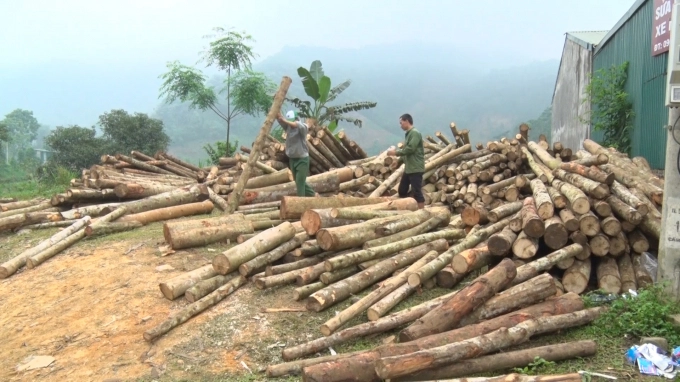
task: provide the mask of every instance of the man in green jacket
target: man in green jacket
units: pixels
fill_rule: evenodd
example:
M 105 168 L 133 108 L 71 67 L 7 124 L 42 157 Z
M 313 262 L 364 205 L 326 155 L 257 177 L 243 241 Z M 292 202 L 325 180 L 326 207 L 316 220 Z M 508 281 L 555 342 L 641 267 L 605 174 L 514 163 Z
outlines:
M 406 198 L 410 186 L 413 193 L 413 198 L 417 201 L 419 210 L 424 208 L 424 197 L 422 191 L 422 186 L 425 162 L 424 157 L 423 139 L 421 133 L 413 127 L 413 120 L 411 114 L 404 114 L 399 119 L 400 126 L 405 132 L 405 143 L 402 149 L 389 148 L 387 155 L 402 157 L 405 167 L 398 189 L 398 193 L 401 198 Z
M 310 164 L 307 142 L 307 138 L 308 126 L 301 122 L 297 112 L 292 110 L 287 112 L 285 117 L 279 112 L 277 120 L 286 133 L 285 152 L 289 159 L 289 165 L 294 178 L 297 190 L 297 196 L 302 197 L 319 196 L 310 186 L 306 181 L 309 172 Z

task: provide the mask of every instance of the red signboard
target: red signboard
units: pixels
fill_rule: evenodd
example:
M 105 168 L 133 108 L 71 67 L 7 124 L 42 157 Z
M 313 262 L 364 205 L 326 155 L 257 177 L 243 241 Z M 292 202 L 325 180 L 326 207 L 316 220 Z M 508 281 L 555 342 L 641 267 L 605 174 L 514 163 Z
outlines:
M 670 44 L 670 32 L 672 8 L 673 0 L 654 0 L 654 9 L 652 27 L 652 57 L 668 51 Z

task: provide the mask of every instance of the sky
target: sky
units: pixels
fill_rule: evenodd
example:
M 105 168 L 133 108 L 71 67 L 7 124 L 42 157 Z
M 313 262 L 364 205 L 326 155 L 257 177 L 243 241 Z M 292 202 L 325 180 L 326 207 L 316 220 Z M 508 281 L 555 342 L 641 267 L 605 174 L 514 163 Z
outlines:
M 528 61 L 560 58 L 565 31 L 610 29 L 632 4 L 633 0 L 516 0 L 509 1 L 417 0 L 344 0 L 336 2 L 305 0 L 236 0 L 218 1 L 196 0 L 43 0 L 0 0 L 0 14 L 4 15 L 0 28 L 0 68 L 16 68 L 48 64 L 54 60 L 76 61 L 84 63 L 100 63 L 104 60 L 111 65 L 130 65 L 142 60 L 164 62 L 175 59 L 190 62 L 197 61 L 197 54 L 206 43 L 203 37 L 215 26 L 247 31 L 256 39 L 255 48 L 262 59 L 274 54 L 286 45 L 295 46 L 304 45 L 349 48 L 387 43 L 410 42 L 441 43 L 503 50 L 509 46 L 525 55 Z
M 34 110 L 39 120 L 51 125 L 76 123 L 89 124 L 104 110 L 116 107 L 147 112 L 158 102 L 159 74 L 166 72 L 166 62 L 178 60 L 184 64 L 195 65 L 208 41 L 202 37 L 218 26 L 247 32 L 255 38 L 254 49 L 262 61 L 287 47 L 311 46 L 341 49 L 404 43 L 444 45 L 456 48 L 486 49 L 501 67 L 519 57 L 527 62 L 560 59 L 566 31 L 609 30 L 632 5 L 635 0 L 500 0 L 474 1 L 464 0 L 343 0 L 334 2 L 305 0 L 59 0 L 0 0 L 0 116 L 18 107 Z M 82 81 L 99 90 L 96 96 L 84 93 Z M 111 90 L 111 80 L 121 85 Z

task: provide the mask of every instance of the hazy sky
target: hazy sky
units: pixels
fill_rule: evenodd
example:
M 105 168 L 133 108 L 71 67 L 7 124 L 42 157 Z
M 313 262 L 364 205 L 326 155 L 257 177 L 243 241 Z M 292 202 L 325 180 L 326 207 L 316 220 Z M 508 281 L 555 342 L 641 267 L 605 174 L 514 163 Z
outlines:
M 127 66 L 142 61 L 163 63 L 176 59 L 193 64 L 206 41 L 201 38 L 215 26 L 231 27 L 249 32 L 257 40 L 255 47 L 261 58 L 274 54 L 285 45 L 310 45 L 342 48 L 404 41 L 444 43 L 460 46 L 483 46 L 501 51 L 510 48 L 523 54 L 528 61 L 560 58 L 565 31 L 610 29 L 632 4 L 633 0 L 494 0 L 472 2 L 468 0 L 343 0 L 334 2 L 305 0 L 234 0 L 218 1 L 196 0 L 0 0 L 0 14 L 4 15 L 0 28 L 0 68 L 13 69 L 45 65 L 55 60 Z

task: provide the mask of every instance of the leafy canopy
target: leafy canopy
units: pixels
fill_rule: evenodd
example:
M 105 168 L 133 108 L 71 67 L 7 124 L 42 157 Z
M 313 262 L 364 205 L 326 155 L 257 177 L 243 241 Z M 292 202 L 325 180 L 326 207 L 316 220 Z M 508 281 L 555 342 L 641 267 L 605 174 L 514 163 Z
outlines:
M 329 124 L 329 129 L 334 130 L 340 120 L 351 123 L 358 127 L 362 126 L 362 119 L 349 117 L 347 114 L 353 112 L 370 109 L 376 107 L 378 103 L 368 101 L 354 102 L 337 105 L 328 105 L 333 101 L 345 90 L 350 86 L 351 81 L 347 80 L 337 86 L 332 87 L 331 79 L 324 73 L 321 61 L 316 60 L 311 63 L 309 70 L 303 67 L 299 67 L 297 71 L 301 79 L 306 94 L 312 99 L 313 103 L 308 100 L 302 100 L 299 98 L 287 98 L 299 111 L 301 117 L 316 119 L 320 125 Z
M 252 37 L 244 32 L 228 31 L 219 27 L 213 29 L 214 35 L 203 36 L 212 40 L 204 51 L 201 60 L 208 66 L 214 66 L 227 72 L 227 77 L 223 88 L 218 90 L 207 84 L 207 78 L 201 71 L 174 61 L 167 64 L 168 72 L 160 76 L 163 80 L 159 97 L 165 97 L 167 104 L 178 100 L 189 105 L 190 109 L 211 110 L 220 118 L 227 122 L 227 138 L 225 147 L 230 146 L 229 141 L 231 122 L 237 117 L 243 115 L 256 116 L 267 112 L 271 105 L 275 88 L 274 83 L 263 74 L 253 71 L 251 67 L 256 55 L 249 43 L 254 42 Z M 221 104 L 218 96 L 226 92 L 226 112 Z
M 631 133 L 633 129 L 634 113 L 632 104 L 625 89 L 627 78 L 628 61 L 618 66 L 614 65 L 609 68 L 600 69 L 590 76 L 590 82 L 586 89 L 586 97 L 582 102 L 591 102 L 591 114 L 584 120 L 591 123 L 594 130 L 604 132 L 603 145 L 613 147 L 621 152 L 630 154 L 632 147 Z
M 5 116 L 5 117 L 1 122 L 6 128 L 8 141 L 17 149 L 22 149 L 29 148 L 31 143 L 37 136 L 40 125 L 34 116 L 32 111 L 20 109 L 16 109 Z
M 88 128 L 82 127 L 75 125 L 65 127 L 59 126 L 48 135 L 45 140 L 47 144 L 54 152 L 49 161 L 72 171 L 78 171 L 84 168 L 88 168 L 92 165 L 99 162 L 101 154 L 107 152 L 108 144 L 107 140 L 96 136 L 96 131 L 94 127 Z
M 151 118 L 146 114 L 142 113 L 128 114 L 125 110 L 118 109 L 104 114 L 99 117 L 99 123 L 102 128 L 103 138 L 109 142 L 109 152 L 122 153 L 128 155 L 130 151 L 135 150 L 152 155 L 158 151 L 162 151 L 166 150 L 171 140 L 164 131 L 163 122 L 157 119 Z

